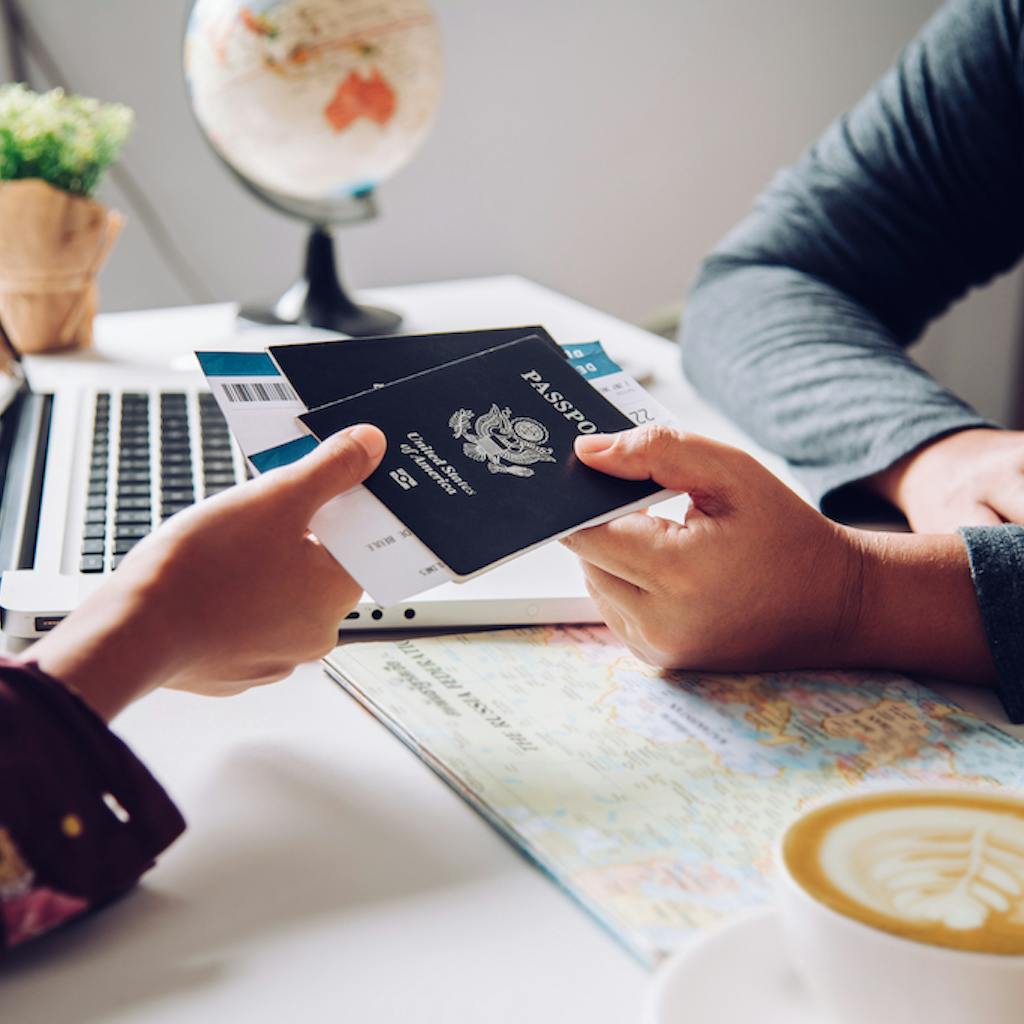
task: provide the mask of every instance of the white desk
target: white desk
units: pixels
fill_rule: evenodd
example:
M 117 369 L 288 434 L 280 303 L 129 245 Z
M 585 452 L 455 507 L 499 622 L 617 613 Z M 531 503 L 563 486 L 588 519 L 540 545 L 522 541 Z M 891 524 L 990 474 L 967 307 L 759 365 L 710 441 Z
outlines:
M 503 1022 L 616 1024 L 637 1019 L 647 975 L 591 918 L 507 845 L 401 744 L 329 681 L 316 665 L 307 665 L 287 682 L 224 702 L 160 692 L 125 712 L 115 727 L 173 793 L 191 827 L 131 896 L 86 923 L 22 953 L 0 977 L 0 1020 L 14 1024 L 60 1024 L 65 1021 L 143 1024 L 385 1021 L 448 1024 Z M 695 430 L 744 445 L 744 437 L 700 402 L 681 378 L 675 345 L 516 277 L 377 290 L 364 298 L 403 310 L 409 332 L 542 322 L 560 342 L 602 339 L 611 351 L 655 370 L 654 392 Z M 229 305 L 102 316 L 95 355 L 33 361 L 29 369 L 38 387 L 72 373 L 81 382 L 113 382 L 122 370 L 112 359 L 165 374 L 170 365 L 188 382 L 195 346 L 261 347 L 259 333 L 237 331 Z M 973 706 L 994 710 L 987 694 L 970 694 Z

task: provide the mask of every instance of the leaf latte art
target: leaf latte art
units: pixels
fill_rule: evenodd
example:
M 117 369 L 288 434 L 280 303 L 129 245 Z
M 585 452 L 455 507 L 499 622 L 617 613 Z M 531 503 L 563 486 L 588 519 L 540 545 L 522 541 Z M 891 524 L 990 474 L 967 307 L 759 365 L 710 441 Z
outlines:
M 788 834 L 784 852 L 790 872 L 811 895 L 843 914 L 907 938 L 956 948 L 1011 954 L 1024 954 L 1024 802 L 994 793 L 924 791 L 919 794 L 871 794 L 830 805 L 808 815 Z

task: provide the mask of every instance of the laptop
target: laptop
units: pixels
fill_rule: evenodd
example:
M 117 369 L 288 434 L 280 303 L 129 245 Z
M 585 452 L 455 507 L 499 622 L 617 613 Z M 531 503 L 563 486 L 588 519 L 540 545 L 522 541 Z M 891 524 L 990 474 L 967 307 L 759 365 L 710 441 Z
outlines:
M 211 394 L 198 388 L 123 387 L 34 393 L 18 362 L 0 353 L 0 623 L 7 637 L 35 639 L 54 627 L 102 583 L 138 541 L 178 511 L 247 478 L 246 465 Z M 401 604 L 385 608 L 362 602 L 339 625 L 340 630 L 385 630 L 598 622 L 599 617 L 574 556 L 554 543 L 467 583 L 444 585 Z

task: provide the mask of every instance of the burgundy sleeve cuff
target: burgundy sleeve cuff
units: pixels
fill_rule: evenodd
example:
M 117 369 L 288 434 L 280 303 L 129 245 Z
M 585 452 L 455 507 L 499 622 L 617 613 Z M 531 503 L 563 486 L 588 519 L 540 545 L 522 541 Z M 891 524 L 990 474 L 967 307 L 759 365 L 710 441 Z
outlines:
M 185 827 L 184 820 L 163 789 L 129 749 L 79 697 L 35 666 L 0 659 L 0 948 L 19 943 L 90 907 L 101 905 L 130 887 Z

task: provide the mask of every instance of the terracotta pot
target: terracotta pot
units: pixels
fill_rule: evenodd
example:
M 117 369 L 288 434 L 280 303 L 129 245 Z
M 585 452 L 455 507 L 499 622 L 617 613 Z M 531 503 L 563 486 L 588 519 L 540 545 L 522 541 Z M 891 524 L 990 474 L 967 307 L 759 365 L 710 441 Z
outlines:
M 74 196 L 37 179 L 0 182 L 0 326 L 16 349 L 23 353 L 36 353 L 89 345 L 92 340 L 92 323 L 97 301 L 95 278 L 122 226 L 122 215 L 91 199 Z

